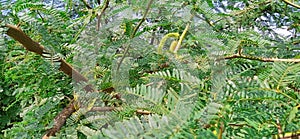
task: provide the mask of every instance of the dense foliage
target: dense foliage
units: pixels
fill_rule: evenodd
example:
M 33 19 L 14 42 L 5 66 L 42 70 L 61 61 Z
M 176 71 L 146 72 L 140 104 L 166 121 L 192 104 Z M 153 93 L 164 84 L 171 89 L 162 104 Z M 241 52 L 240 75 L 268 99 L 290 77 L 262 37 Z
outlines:
M 148 0 L 73 0 L 46 0 L 42 2 L 35 0 L 1 0 L 0 5 L 1 15 L 0 62 L 0 130 L 0 138 L 42 138 L 56 123 L 52 120 L 71 102 L 76 109 L 53 138 L 220 138 L 253 138 L 295 136 L 300 135 L 300 47 L 299 42 L 300 2 L 292 2 L 285 0 L 215 0 L 164 0 L 160 1 Z M 33 40 L 44 46 L 50 56 L 46 58 L 26 50 L 19 42 L 8 36 L 6 24 L 17 25 Z M 76 82 L 59 70 L 58 57 L 64 59 L 89 80 L 88 82 Z M 89 92 L 83 89 L 88 83 L 96 90 Z

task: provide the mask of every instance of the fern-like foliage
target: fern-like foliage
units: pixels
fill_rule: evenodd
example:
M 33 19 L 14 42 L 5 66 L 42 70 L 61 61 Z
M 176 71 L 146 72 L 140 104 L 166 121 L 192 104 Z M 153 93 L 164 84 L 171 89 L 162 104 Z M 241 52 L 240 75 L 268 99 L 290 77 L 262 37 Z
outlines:
M 252 67 L 244 68 L 243 72 L 239 72 L 238 77 L 234 74 L 230 74 L 228 81 L 224 87 L 225 94 L 222 98 L 227 98 L 224 104 L 235 104 L 230 108 L 232 113 L 231 120 L 228 121 L 228 129 L 229 131 L 236 126 L 240 131 L 244 130 L 248 131 L 243 133 L 241 132 L 230 132 L 229 136 L 244 137 L 249 137 L 270 136 L 278 133 L 277 130 L 277 125 L 280 124 L 287 127 L 296 126 L 291 122 L 285 122 L 285 120 L 276 123 L 276 120 L 281 119 L 286 119 L 288 115 L 288 117 L 293 117 L 292 119 L 296 120 L 293 114 L 295 105 L 299 104 L 299 102 L 296 98 L 300 96 L 290 96 L 288 85 L 284 83 L 289 83 L 294 82 L 297 77 L 299 76 L 298 72 L 299 64 L 291 64 L 276 63 L 268 66 L 271 72 L 268 73 L 267 78 L 263 76 L 267 73 L 263 73 L 261 78 L 259 73 L 258 76 L 248 75 L 241 75 L 244 73 L 256 67 Z M 284 132 L 296 131 L 298 129 L 291 128 Z M 293 74 L 287 74 L 294 69 L 297 72 L 291 72 Z M 291 101 L 292 105 L 286 104 Z M 260 133 L 254 132 L 260 130 Z M 286 109 L 282 109 L 283 106 Z M 232 123 L 229 122 L 232 120 Z
M 55 124 L 52 120 L 63 107 L 72 99 L 76 110 L 69 118 L 54 138 L 258 138 L 283 137 L 282 133 L 297 132 L 300 126 L 299 108 L 300 63 L 266 62 L 261 58 L 295 58 L 299 55 L 297 37 L 299 16 L 297 10 L 291 6 L 286 6 L 283 1 L 248 1 L 176 0 L 153 1 L 147 0 L 137 0 L 125 1 L 121 0 L 89 1 L 69 1 L 58 4 L 49 2 L 0 1 L 1 30 L 5 35 L 5 23 L 18 25 L 28 36 L 42 44 L 49 52 L 49 58 L 43 59 L 20 48 L 20 44 L 2 34 L 0 38 L 0 93 L 1 103 L 0 118 L 1 138 L 41 138 L 46 130 Z M 58 71 L 53 61 L 55 57 L 63 58 L 90 81 L 75 83 Z M 187 34 L 177 39 L 166 40 L 162 53 L 155 52 L 162 38 L 169 33 Z M 293 31 L 292 38 L 282 36 L 274 31 L 274 26 L 281 27 L 287 26 Z M 177 53 L 168 51 L 172 41 L 182 41 L 181 46 Z M 94 88 L 95 92 L 86 92 L 83 88 L 89 84 Z M 185 33 L 186 26 L 190 27 Z

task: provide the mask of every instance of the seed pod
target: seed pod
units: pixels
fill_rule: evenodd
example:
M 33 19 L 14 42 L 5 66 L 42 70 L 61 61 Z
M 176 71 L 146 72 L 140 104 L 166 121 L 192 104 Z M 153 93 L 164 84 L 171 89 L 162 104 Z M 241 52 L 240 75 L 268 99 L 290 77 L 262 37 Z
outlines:
M 178 38 L 179 37 L 179 33 L 169 33 L 163 37 L 160 42 L 158 47 L 157 48 L 157 52 L 158 54 L 162 54 L 162 50 L 165 43 L 167 39 L 171 37 Z
M 172 42 L 169 49 L 171 51 L 169 52 L 174 52 L 175 49 L 177 45 L 178 41 L 175 40 L 173 41 Z

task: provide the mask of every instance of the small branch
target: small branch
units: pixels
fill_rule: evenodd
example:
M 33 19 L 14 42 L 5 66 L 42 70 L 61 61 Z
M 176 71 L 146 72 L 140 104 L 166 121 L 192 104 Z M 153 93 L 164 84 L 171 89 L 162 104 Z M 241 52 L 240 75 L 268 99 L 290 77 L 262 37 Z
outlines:
M 293 133 L 290 135 L 285 135 L 284 137 L 284 134 L 279 134 L 276 136 L 279 136 L 279 139 L 299 139 L 300 135 L 300 133 Z
M 148 4 L 144 14 L 142 18 L 138 24 L 134 29 L 133 34 L 132 32 L 131 37 L 132 39 L 141 25 L 145 20 L 148 13 L 153 2 L 153 0 L 150 0 Z
M 110 1 L 108 0 L 106 0 L 105 4 L 100 13 L 100 14 L 97 15 L 97 23 L 96 30 L 99 31 L 101 20 L 101 18 L 107 8 L 108 8 L 109 4 Z
M 9 28 L 7 32 L 5 33 L 8 35 L 19 42 L 29 51 L 34 52 L 40 55 L 42 55 L 44 48 L 43 46 L 34 41 L 29 37 L 19 28 L 15 26 L 7 24 L 6 27 Z
M 227 125 L 234 127 L 240 127 L 249 126 L 246 124 L 240 124 L 230 123 Z
M 251 10 L 253 10 L 259 6 L 266 5 L 272 2 L 272 0 L 267 0 L 260 3 L 257 3 L 250 5 L 242 10 L 240 10 L 237 12 L 233 11 L 235 12 L 231 13 L 232 16 L 237 16 L 247 14 L 245 13 Z
M 225 124 L 221 123 L 219 128 L 218 139 L 222 139 L 222 135 L 224 130 L 223 127 L 224 129 L 224 125 Z
M 37 9 L 36 11 L 37 13 L 42 20 L 43 24 L 45 21 L 43 17 Z
M 6 33 L 6 34 L 22 44 L 27 50 L 35 53 L 40 55 L 45 58 L 48 53 L 43 46 L 33 40 L 28 36 L 19 28 L 15 26 L 7 24 L 5 25 L 8 29 Z M 60 129 L 65 123 L 67 118 L 74 112 L 76 111 L 74 106 L 74 102 L 73 101 L 59 113 L 54 120 L 54 124 L 52 128 L 47 130 L 46 134 L 43 137 L 43 139 L 48 139 L 50 136 L 54 136 Z M 74 68 L 68 63 L 64 60 L 60 58 L 59 58 L 54 61 L 56 62 L 60 62 L 60 66 L 59 70 L 63 71 L 63 72 L 71 77 L 71 78 L 77 82 L 83 81 L 84 82 L 88 82 L 88 79 L 81 74 Z M 93 111 L 109 111 L 114 109 L 110 107 L 104 107 L 102 108 L 92 108 Z M 83 88 L 85 89 L 84 90 L 88 92 L 92 92 L 96 91 L 91 84 L 89 84 Z M 108 88 L 104 90 L 101 91 L 106 92 L 110 92 L 115 88 Z M 122 97 L 118 94 L 115 95 L 114 98 L 119 99 Z
M 148 4 L 144 14 L 143 17 L 138 24 L 134 29 L 133 33 L 131 34 L 130 38 L 134 38 L 135 35 L 137 31 L 141 25 L 145 20 L 148 13 L 153 2 L 153 0 L 150 0 Z M 128 45 L 125 49 L 124 53 L 117 67 L 117 72 L 118 72 L 120 67 L 122 63 L 125 58 L 125 57 L 129 50 L 130 45 Z
M 206 15 L 203 10 L 199 11 L 202 13 L 200 14 L 204 17 L 199 16 L 201 15 L 195 14 L 196 17 L 200 18 L 200 19 L 205 21 L 206 23 L 212 27 L 215 27 L 215 23 L 209 19 Z
M 278 133 L 278 134 L 282 134 L 282 130 L 280 122 L 277 116 L 276 122 Z
M 243 55 L 236 54 L 232 54 L 234 55 L 224 57 L 222 58 L 218 58 L 217 61 L 229 59 L 241 58 L 244 59 L 255 60 L 263 62 L 292 62 L 299 63 L 300 61 L 300 59 L 285 59 L 269 58 L 265 58 L 255 57 Z
M 148 115 L 152 113 L 151 112 L 146 110 L 145 110 L 140 109 L 136 110 L 136 113 L 144 115 Z
M 299 9 L 300 9 L 300 6 L 291 2 L 288 0 L 281 0 L 287 4 Z
M 86 0 L 82 0 L 82 1 L 84 4 L 88 9 L 92 9 L 92 7 L 90 6 Z
M 99 112 L 102 112 L 111 111 L 115 109 L 115 107 L 94 107 L 89 111 L 92 112 L 97 112 L 95 111 Z
M 153 45 L 154 44 L 155 36 L 156 36 L 154 30 L 151 34 L 150 45 Z

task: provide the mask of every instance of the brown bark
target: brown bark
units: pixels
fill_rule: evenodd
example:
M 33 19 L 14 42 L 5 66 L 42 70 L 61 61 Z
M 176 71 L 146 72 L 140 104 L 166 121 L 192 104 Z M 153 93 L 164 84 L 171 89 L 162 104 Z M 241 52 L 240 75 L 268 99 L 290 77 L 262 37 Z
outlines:
M 5 26 L 9 28 L 7 32 L 7 36 L 8 35 L 13 38 L 19 42 L 28 50 L 32 52 L 34 52 L 40 55 L 42 55 L 42 53 L 44 49 L 44 47 L 39 44 L 38 43 L 34 41 L 29 37 L 19 28 L 15 26 L 7 24 L 7 25 Z
M 47 139 L 51 136 L 54 136 L 60 129 L 65 123 L 67 118 L 74 112 L 75 112 L 75 108 L 73 103 L 71 103 L 66 107 L 55 117 L 54 121 L 54 125 L 51 129 L 47 130 L 45 136 L 44 134 L 43 139 Z
M 13 38 L 17 41 L 21 43 L 26 49 L 32 52 L 34 52 L 42 56 L 43 52 L 45 52 L 44 46 L 43 46 L 38 43 L 34 41 L 28 36 L 19 28 L 15 26 L 7 24 L 6 27 L 8 27 L 7 35 L 8 35 Z M 58 60 L 61 64 L 59 69 L 72 78 L 77 82 L 82 81 L 88 82 L 87 81 L 89 80 L 86 78 L 73 68 L 72 66 L 62 59 Z M 92 87 L 88 87 L 89 90 L 87 91 L 92 91 L 94 90 L 90 88 Z
M 91 108 L 92 109 L 88 112 L 102 112 L 111 111 L 115 109 L 114 107 L 95 107 Z
M 43 46 L 38 43 L 34 41 L 28 36 L 19 28 L 15 26 L 7 24 L 8 25 L 5 26 L 9 28 L 6 34 L 13 38 L 17 41 L 21 43 L 26 49 L 32 52 L 34 52 L 42 56 L 43 52 L 45 52 L 44 46 Z M 54 126 L 46 132 L 46 133 L 42 139 L 46 139 L 50 137 L 55 135 L 55 133 L 59 131 L 61 127 L 65 124 L 66 120 L 75 110 L 73 102 L 72 102 L 66 107 L 58 114 L 54 120 Z M 69 64 L 65 61 L 62 58 L 58 61 L 61 63 L 59 69 L 72 78 L 77 82 L 82 81 L 86 82 L 89 80 L 82 75 Z M 84 89 L 88 92 L 95 91 L 91 85 L 87 85 Z

